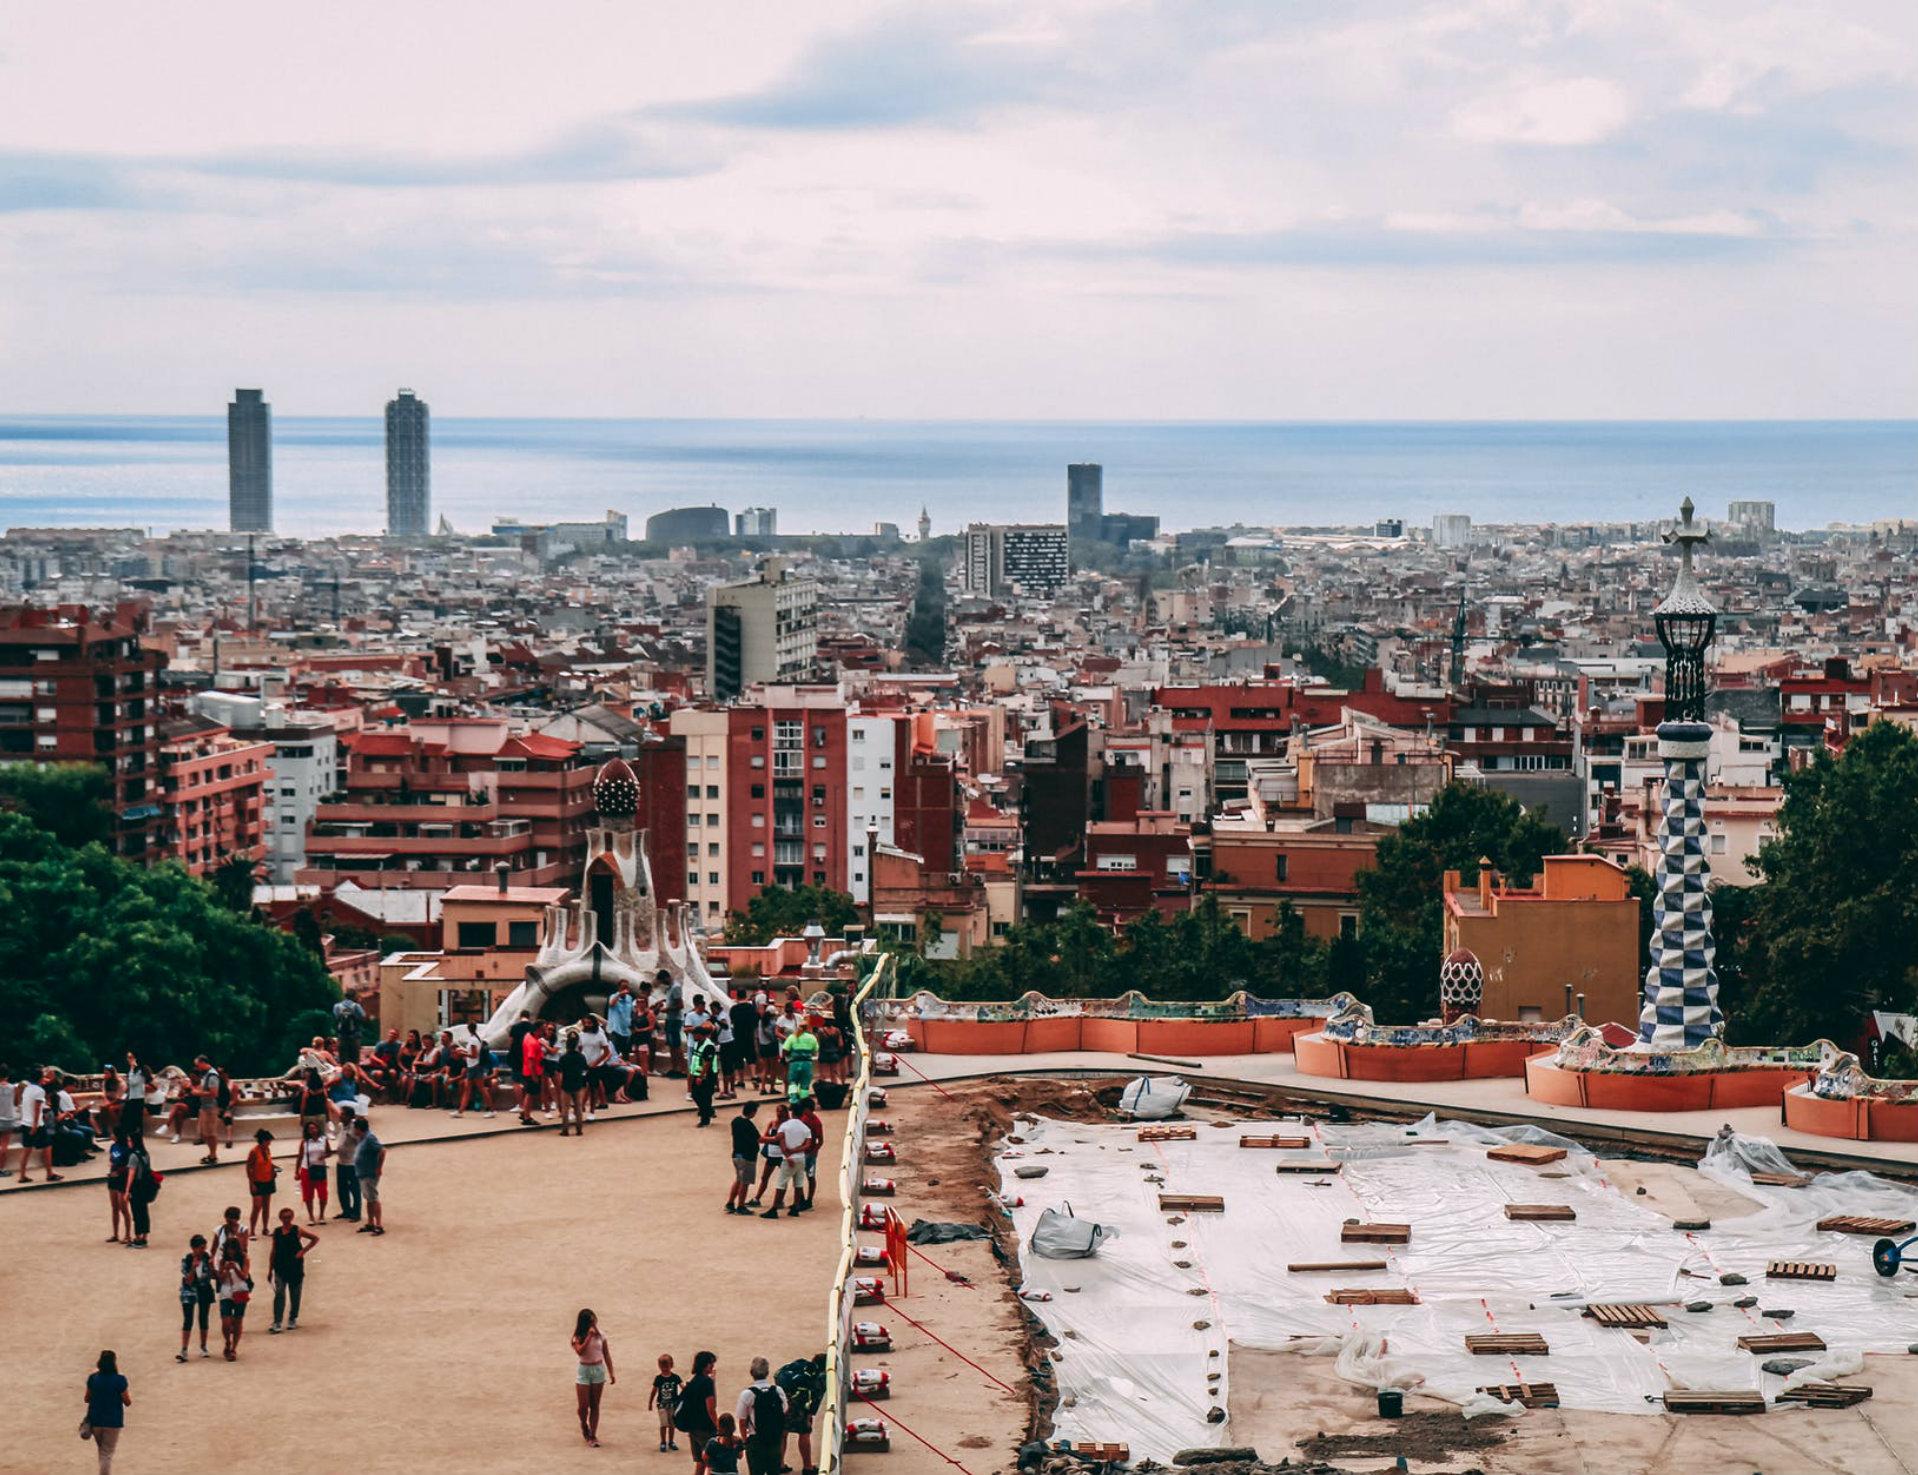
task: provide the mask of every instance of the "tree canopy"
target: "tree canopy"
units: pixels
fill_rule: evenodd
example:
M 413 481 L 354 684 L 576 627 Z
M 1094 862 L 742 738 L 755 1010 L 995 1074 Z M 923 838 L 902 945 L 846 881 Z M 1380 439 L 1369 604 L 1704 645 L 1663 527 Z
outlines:
M 112 833 L 109 777 L 105 768 L 96 764 L 67 762 L 40 764 L 23 762 L 0 765 L 0 810 L 18 811 L 52 834 L 64 845 L 76 848 L 91 843 L 109 844 Z
M 1837 758 L 1824 753 L 1787 779 L 1777 834 L 1760 849 L 1757 864 L 1762 883 L 1734 900 L 1729 886 L 1715 890 L 1715 934 L 1721 938 L 1721 993 L 1734 1039 L 1805 1044 L 1822 1036 L 1846 1045 L 1858 1040 L 1873 1009 L 1909 1012 L 1918 998 L 1918 737 L 1901 725 L 1880 721 L 1855 736 Z
M 75 848 L 21 813 L 0 813 L 0 913 L 9 919 L 0 933 L 0 1037 L 18 1042 L 16 1067 L 47 1062 L 71 1070 L 90 1070 L 132 1048 L 156 1063 L 181 1063 L 202 1050 L 240 1073 L 281 1070 L 290 1059 L 295 1030 L 338 998 L 338 989 L 315 957 L 285 932 L 225 906 L 209 886 L 172 863 L 149 869 L 113 857 L 98 843 Z
M 732 911 L 727 921 L 724 934 L 726 942 L 761 946 L 780 936 L 797 936 L 807 924 L 817 921 L 829 936 L 843 936 L 845 928 L 860 921 L 857 905 L 849 894 L 821 886 L 805 885 L 790 889 L 770 885 L 751 898 L 745 911 Z
M 929 555 L 920 561 L 918 581 L 904 634 L 903 647 L 909 663 L 921 667 L 939 667 L 945 663 L 947 630 L 945 580 L 940 564 Z

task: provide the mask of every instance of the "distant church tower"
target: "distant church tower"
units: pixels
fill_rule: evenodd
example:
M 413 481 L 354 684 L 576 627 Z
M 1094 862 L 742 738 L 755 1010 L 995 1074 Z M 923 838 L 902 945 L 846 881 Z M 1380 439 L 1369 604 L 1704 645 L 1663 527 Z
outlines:
M 930 541 L 932 524 L 927 508 L 922 504 L 922 510 L 917 524 L 918 540 L 922 544 Z

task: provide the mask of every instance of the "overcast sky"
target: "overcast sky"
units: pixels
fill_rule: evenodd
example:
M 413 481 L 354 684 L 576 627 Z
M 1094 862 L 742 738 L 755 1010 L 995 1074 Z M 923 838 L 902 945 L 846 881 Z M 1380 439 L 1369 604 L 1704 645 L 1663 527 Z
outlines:
M 0 412 L 218 412 L 233 384 L 263 385 L 280 414 L 372 414 L 397 385 L 414 386 L 443 414 L 1093 418 L 1906 417 L 1918 401 L 1918 0 L 1210 0 L 1206 3 L 586 3 L 582 0 L 286 5 L 95 0 L 84 7 L 11 5 L 0 19 Z

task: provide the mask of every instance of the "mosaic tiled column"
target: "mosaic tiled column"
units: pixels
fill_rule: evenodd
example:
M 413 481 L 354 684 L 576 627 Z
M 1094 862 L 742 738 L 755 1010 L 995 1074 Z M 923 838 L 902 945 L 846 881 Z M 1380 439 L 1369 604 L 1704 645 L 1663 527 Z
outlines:
M 1674 1050 L 1691 1048 L 1723 1033 L 1723 1016 L 1719 1006 L 1709 884 L 1708 834 L 1704 816 L 1705 776 L 1711 729 L 1700 722 L 1668 722 L 1658 727 L 1659 753 L 1665 769 L 1664 807 L 1659 829 L 1660 858 L 1657 871 L 1649 966 L 1644 985 L 1639 1040 L 1649 1048 Z

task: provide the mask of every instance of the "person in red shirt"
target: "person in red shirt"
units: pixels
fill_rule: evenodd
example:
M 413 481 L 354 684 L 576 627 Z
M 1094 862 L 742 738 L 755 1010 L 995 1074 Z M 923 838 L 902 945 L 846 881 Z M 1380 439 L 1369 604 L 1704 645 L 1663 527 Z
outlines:
M 268 1232 L 272 1222 L 272 1201 L 277 1173 L 269 1146 L 273 1139 L 271 1132 L 261 1129 L 255 1132 L 255 1147 L 249 1151 L 246 1164 L 250 1203 L 248 1234 Z
M 823 1123 L 817 1112 L 813 1097 L 804 1097 L 797 1105 L 797 1116 L 813 1134 L 806 1151 L 806 1186 L 804 1208 L 809 1209 L 813 1208 L 816 1191 L 818 1157 L 825 1143 L 825 1133 Z
M 538 1125 L 531 1114 L 540 1102 L 545 1068 L 545 1044 L 541 1031 L 536 1028 L 525 1031 L 520 1041 L 520 1071 L 521 1081 L 519 1121 L 525 1125 Z

